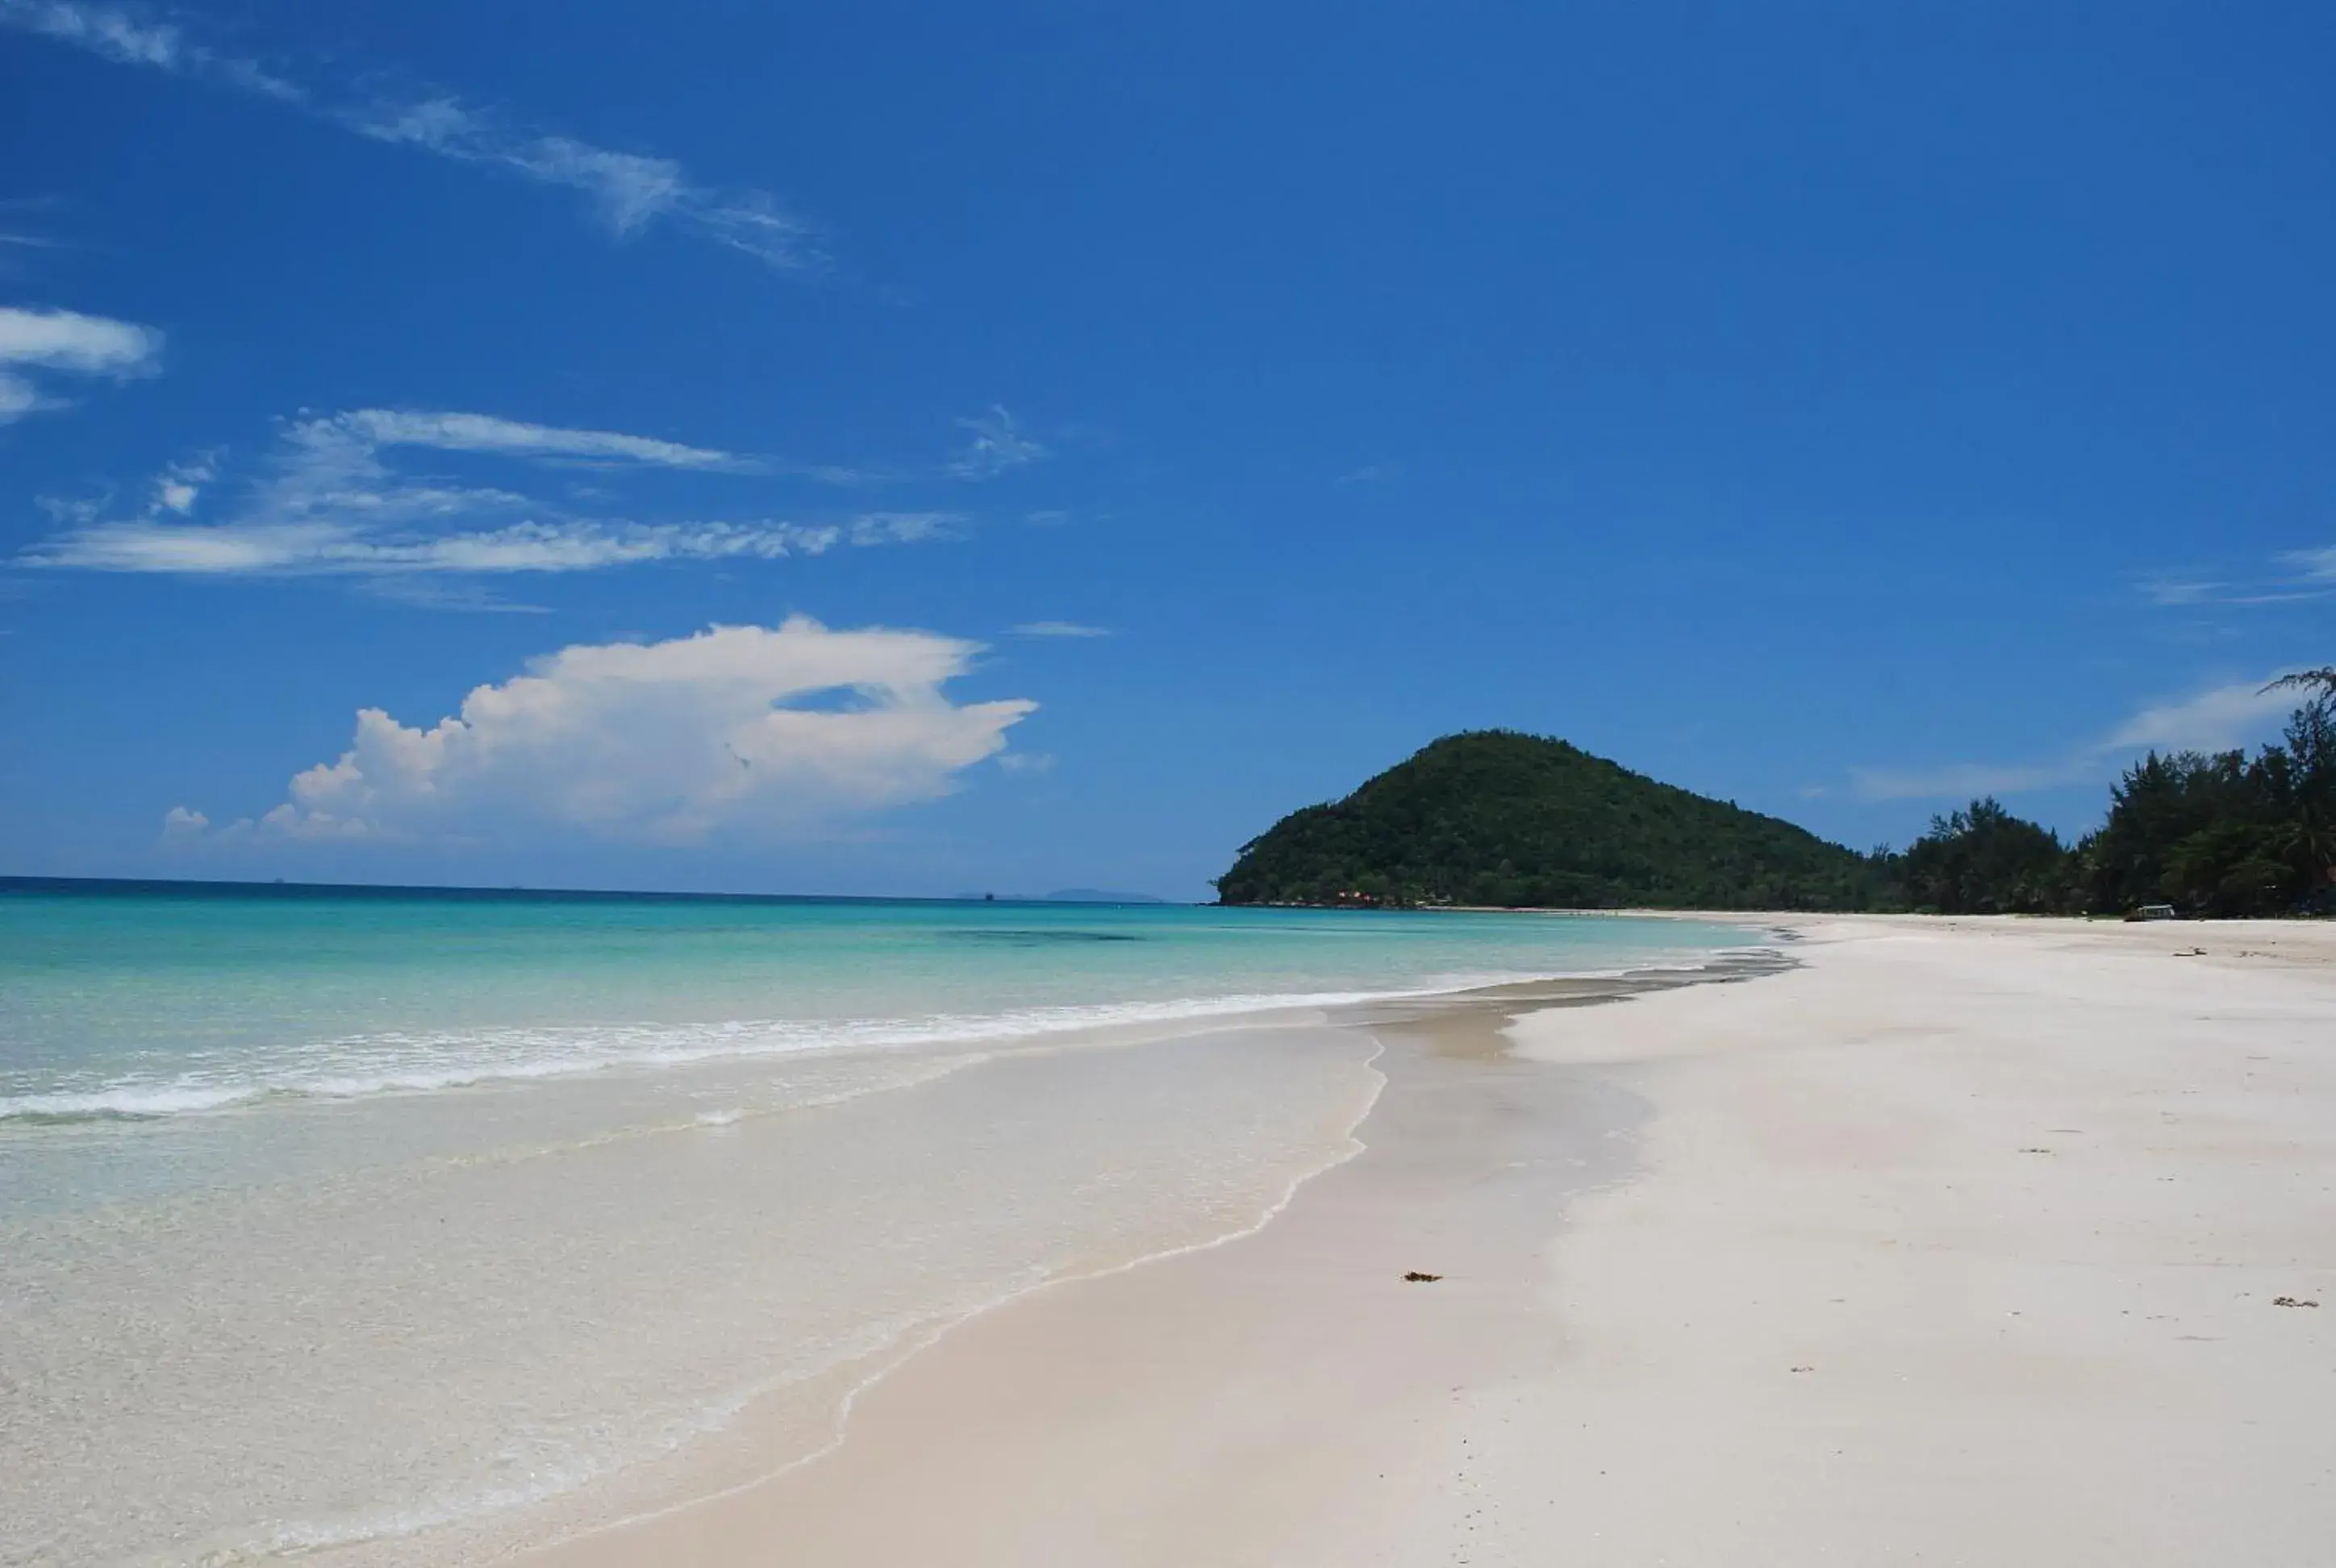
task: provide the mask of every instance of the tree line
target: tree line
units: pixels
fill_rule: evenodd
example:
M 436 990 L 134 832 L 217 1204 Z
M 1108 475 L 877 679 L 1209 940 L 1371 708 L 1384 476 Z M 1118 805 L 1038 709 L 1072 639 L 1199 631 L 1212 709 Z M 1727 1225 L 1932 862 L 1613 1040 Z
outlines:
M 2103 825 L 2071 844 L 1988 798 L 1941 817 L 1903 853 L 1878 850 L 1871 859 L 1907 907 L 1943 913 L 2121 913 L 2160 903 L 2191 916 L 2234 917 L 2336 911 L 2336 667 L 2291 676 L 2273 685 L 2306 692 L 2279 741 L 2249 756 L 2244 751 L 2154 753 L 2127 769 L 2114 786 Z

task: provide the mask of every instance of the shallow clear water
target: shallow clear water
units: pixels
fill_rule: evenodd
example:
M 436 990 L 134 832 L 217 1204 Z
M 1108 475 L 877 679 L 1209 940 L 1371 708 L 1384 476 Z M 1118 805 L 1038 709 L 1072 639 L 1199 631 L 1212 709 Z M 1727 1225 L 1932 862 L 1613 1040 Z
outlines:
M 1656 952 L 1741 940 L 1723 929 L 1608 919 L 984 903 L 70 895 L 0 893 L 0 995 L 8 1030 L 0 1067 L 0 1118 L 169 1114 L 285 1093 L 344 1095 L 865 1045 L 922 1044 L 1223 1011 L 1260 1001 L 1426 989 L 1634 962 Z
M 0 1563 L 227 1562 L 318 1549 L 353 1561 L 455 1562 L 555 1526 L 659 1500 L 652 1481 L 676 1454 L 703 1454 L 747 1413 L 784 1438 L 736 1462 L 763 1466 L 825 1440 L 838 1392 L 870 1359 L 1018 1289 L 1253 1225 L 1304 1175 L 1339 1157 L 1377 1086 L 1370 1040 L 1283 1008 L 1536 976 L 1689 963 L 1748 939 L 1734 928 L 1628 920 L 1037 905 L 0 893 Z

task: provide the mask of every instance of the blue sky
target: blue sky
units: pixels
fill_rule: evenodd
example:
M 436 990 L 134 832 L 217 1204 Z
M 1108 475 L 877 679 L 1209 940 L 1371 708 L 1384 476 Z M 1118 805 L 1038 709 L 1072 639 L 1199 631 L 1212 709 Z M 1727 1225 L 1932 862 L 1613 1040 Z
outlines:
M 1992 5 L 764 7 L 593 3 L 109 5 L 0 0 L 0 869 L 22 873 L 307 877 L 916 893 L 1098 884 L 1199 897 L 1243 838 L 1459 727 L 1535 729 L 1864 847 L 1982 790 L 2073 833 L 2139 747 L 2267 739 L 2280 716 L 2254 688 L 2336 643 L 2336 14 L 2318 5 Z

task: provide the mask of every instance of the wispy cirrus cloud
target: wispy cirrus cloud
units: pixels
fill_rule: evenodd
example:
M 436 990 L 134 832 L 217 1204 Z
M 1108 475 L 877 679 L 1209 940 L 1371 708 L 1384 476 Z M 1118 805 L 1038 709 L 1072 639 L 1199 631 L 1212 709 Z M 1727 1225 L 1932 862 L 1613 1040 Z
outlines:
M 164 336 L 157 330 L 131 323 L 60 309 L 31 309 L 0 307 L 0 424 L 44 408 L 59 406 L 63 400 L 44 388 L 52 377 L 126 379 L 153 373 L 159 366 Z
M 2153 605 L 2169 608 L 2249 608 L 2321 599 L 2336 593 L 2336 544 L 2282 552 L 2273 557 L 2268 568 L 2226 577 L 2200 573 L 2164 574 L 2142 579 L 2139 591 Z
M 621 239 L 659 223 L 752 257 L 777 269 L 814 272 L 826 265 L 813 226 L 759 190 L 724 190 L 701 183 L 671 159 L 599 147 L 571 137 L 521 129 L 449 93 L 426 93 L 394 98 L 317 81 L 303 81 L 287 70 L 203 39 L 178 24 L 137 7 L 75 0 L 0 0 L 0 24 L 50 39 L 126 66 L 148 69 L 269 99 L 368 138 L 580 193 L 602 227 Z
M 54 205 L 44 200 L 20 199 L 0 199 L 0 279 L 14 277 L 24 269 L 18 265 L 33 253 L 64 248 L 62 241 L 25 226 L 29 215 Z
M 2027 763 L 1953 763 L 1927 767 L 1852 769 L 1852 794 L 1864 800 L 1957 799 L 2010 794 L 2077 784 L 2102 776 L 2120 759 L 2148 749 L 2163 752 L 2229 750 L 2263 737 L 2297 704 L 2293 692 L 2266 689 L 2278 675 L 2260 680 L 2225 684 L 2144 706 L 2105 735 L 2059 759 Z
M 965 770 L 1005 750 L 1007 732 L 1037 706 L 1022 698 L 957 704 L 944 687 L 969 672 L 980 645 L 926 631 L 883 628 L 836 630 L 799 616 L 776 627 L 722 626 L 674 640 L 570 646 L 532 661 L 520 676 L 472 689 L 457 712 L 425 727 L 404 724 L 378 707 L 360 709 L 348 749 L 293 776 L 282 803 L 219 829 L 202 810 L 176 805 L 164 817 L 164 837 L 181 842 L 405 840 L 550 834 L 676 842 L 787 835 L 824 822 L 936 798 L 954 790 Z
M 379 538 L 347 523 L 176 525 L 151 521 L 102 523 L 75 531 L 26 558 L 30 565 L 96 571 L 209 577 L 340 575 L 574 573 L 667 561 L 771 560 L 822 554 L 840 546 L 904 542 L 933 536 L 932 520 L 920 514 L 869 514 L 838 524 L 805 524 L 779 521 L 657 523 L 590 520 L 527 521 L 498 528 L 419 538 Z
M 143 502 L 122 512 L 110 500 L 47 502 L 63 530 L 18 558 L 23 565 L 54 570 L 203 577 L 343 576 L 378 579 L 582 572 L 666 561 L 769 560 L 822 554 L 837 548 L 911 543 L 948 536 L 956 516 L 932 511 L 871 511 L 836 521 L 657 521 L 581 514 L 519 488 L 527 467 L 582 462 L 635 470 L 760 473 L 759 460 L 660 438 L 544 425 L 471 413 L 367 409 L 303 418 L 287 425 L 262 472 L 217 521 L 198 520 L 199 501 L 218 477 L 215 459 L 171 466 L 147 486 Z M 396 467 L 390 455 L 404 448 L 501 461 L 521 470 L 509 486 L 461 480 Z M 406 597 L 457 609 L 462 595 L 436 592 Z
M 2306 581 L 2336 589 L 2336 544 L 2287 552 L 2280 558 L 2283 564 Z
M 1011 636 L 1028 638 L 1095 638 L 1113 636 L 1109 628 L 1063 620 L 1040 620 L 1016 625 L 1008 629 Z
M 560 428 L 469 413 L 366 409 L 336 416 L 339 428 L 377 447 L 405 446 L 519 457 L 625 462 L 676 469 L 754 472 L 763 467 L 759 460 L 659 439 L 598 430 Z
M 149 68 L 206 80 L 289 102 L 306 102 L 307 95 L 301 87 L 263 68 L 256 60 L 216 50 L 190 36 L 179 26 L 129 7 L 66 0 L 0 0 L 0 24 L 86 50 L 117 63 Z
M 980 415 L 958 420 L 959 426 L 970 433 L 968 442 L 949 465 L 949 472 L 957 478 L 978 481 L 989 479 L 1035 462 L 1046 455 L 1046 448 L 1021 433 L 1012 414 L 1003 405 L 994 405 Z
M 2285 670 L 2259 680 L 2217 686 L 2185 696 L 2147 705 L 2126 720 L 2102 742 L 2100 750 L 2110 752 L 2153 748 L 2164 751 L 2219 751 L 2241 745 L 2263 735 L 2273 724 L 2299 706 L 2295 692 L 2273 687 Z

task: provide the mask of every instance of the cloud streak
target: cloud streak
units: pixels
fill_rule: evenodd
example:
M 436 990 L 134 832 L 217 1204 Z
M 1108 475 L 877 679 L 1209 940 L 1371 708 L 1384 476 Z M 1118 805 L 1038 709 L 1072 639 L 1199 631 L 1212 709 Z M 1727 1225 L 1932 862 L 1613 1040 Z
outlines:
M 1099 638 L 1114 635 L 1108 628 L 1062 620 L 1041 620 L 1017 625 L 1009 628 L 1010 635 L 1028 638 Z
M 395 411 L 368 408 L 340 415 L 335 423 L 354 436 L 377 446 L 415 446 L 443 451 L 532 458 L 559 458 L 630 463 L 676 469 L 756 472 L 758 463 L 732 453 L 657 439 L 606 431 L 560 428 L 468 413 Z
M 2146 749 L 2163 752 L 2230 750 L 2264 734 L 2277 718 L 2297 706 L 2293 693 L 2264 690 L 2267 679 L 2226 685 L 2144 706 L 2091 745 L 2060 759 L 2038 763 L 1990 764 L 1961 763 L 1916 769 L 1852 769 L 1852 794 L 1864 800 L 1959 799 L 2020 793 L 2079 783 L 2100 775 L 2114 760 Z
M 145 504 L 128 516 L 109 516 L 103 503 L 50 502 L 50 510 L 69 526 L 19 559 L 42 569 L 218 578 L 349 576 L 378 579 L 572 573 L 669 561 L 771 560 L 823 554 L 837 548 L 909 544 L 950 536 L 954 513 L 876 511 L 840 521 L 657 521 L 577 515 L 516 489 L 399 471 L 389 455 L 406 449 L 528 464 L 581 463 L 639 471 L 760 472 L 757 461 L 712 448 L 616 432 L 549 426 L 472 413 L 366 409 L 300 419 L 286 426 L 267 469 L 223 521 L 201 521 L 193 515 L 216 474 L 211 461 L 174 465 L 151 482 Z M 416 602 L 455 603 L 443 595 L 407 595 Z
M 445 574 L 574 573 L 667 561 L 772 560 L 823 554 L 840 546 L 900 542 L 932 535 L 928 516 L 871 514 L 840 524 L 803 524 L 780 521 L 654 523 L 594 521 L 529 521 L 430 538 L 374 539 L 347 523 L 180 525 L 144 521 L 99 524 L 74 531 L 28 559 L 32 564 L 91 571 L 218 577 Z
M 360 709 L 348 749 L 293 776 L 283 802 L 262 815 L 214 831 L 206 813 L 180 804 L 166 814 L 164 835 L 174 840 L 417 841 L 548 834 L 673 843 L 789 836 L 824 823 L 937 798 L 956 789 L 965 770 L 1005 750 L 1007 732 L 1037 706 L 1023 698 L 957 705 L 943 688 L 969 670 L 980 645 L 917 629 L 834 630 L 799 616 L 775 628 L 724 625 L 671 641 L 570 646 L 531 662 L 521 676 L 472 689 L 456 713 L 425 728 L 403 724 L 381 708 Z
M 121 380 L 154 373 L 158 369 L 164 338 L 152 327 L 59 309 L 0 308 L 0 424 L 61 403 L 44 388 L 51 376 L 95 377 Z
M 2167 608 L 2248 608 L 2316 600 L 2336 594 L 2336 545 L 2283 552 L 2274 558 L 2275 572 L 2240 581 L 2195 576 L 2158 576 L 2143 580 L 2140 592 L 2154 605 Z
M 388 100 L 300 81 L 254 58 L 223 50 L 137 8 L 73 0 L 0 0 L 0 25 L 47 38 L 122 65 L 156 71 L 275 101 L 378 142 L 402 146 L 580 194 L 601 227 L 621 239 L 658 223 L 745 254 L 777 269 L 800 273 L 820 271 L 826 263 L 813 226 L 760 190 L 722 190 L 697 182 L 674 160 L 602 148 L 570 137 L 519 130 L 446 93 Z

